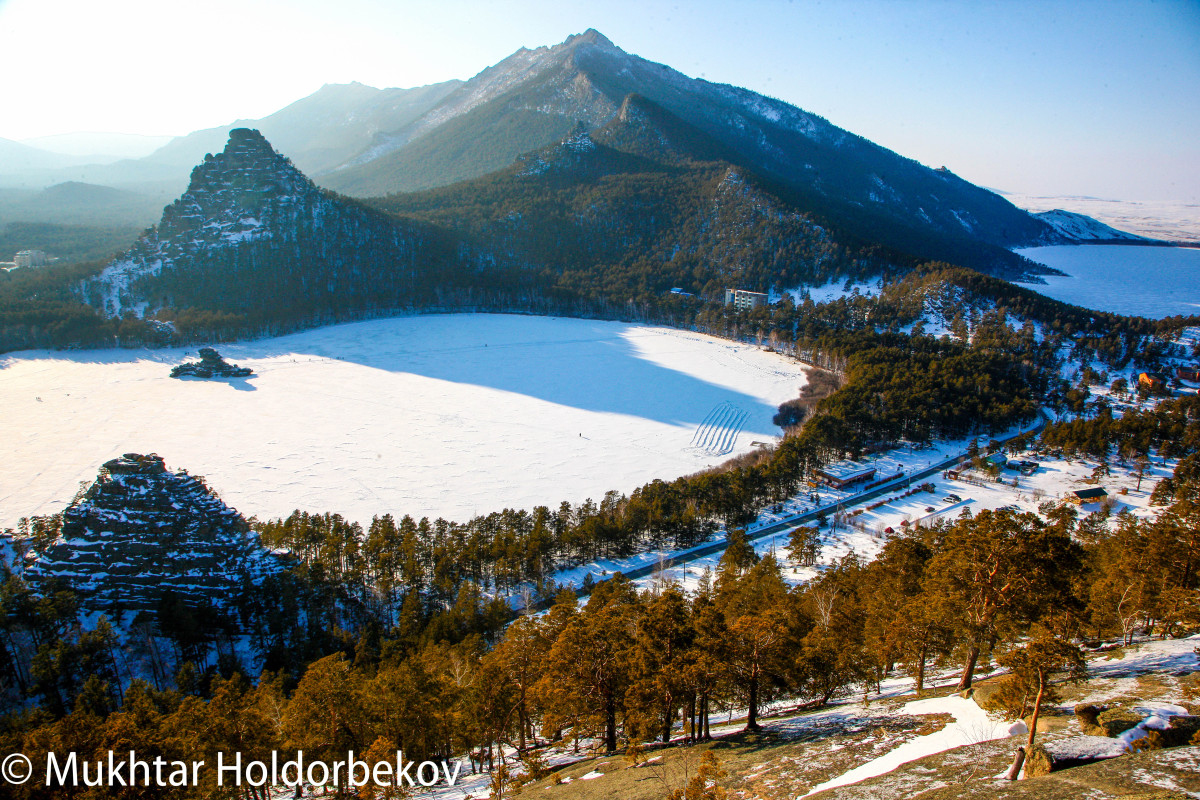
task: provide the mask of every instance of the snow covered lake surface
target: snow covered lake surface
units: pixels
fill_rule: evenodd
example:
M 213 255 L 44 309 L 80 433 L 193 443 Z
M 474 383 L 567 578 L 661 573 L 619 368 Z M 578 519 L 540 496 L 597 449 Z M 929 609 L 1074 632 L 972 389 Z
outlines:
M 780 402 L 796 396 L 805 379 L 799 363 L 755 347 L 675 330 L 609 322 L 506 315 L 440 315 L 389 319 L 333 326 L 273 339 L 218 346 L 226 360 L 255 370 L 251 378 L 206 381 L 168 378 L 171 366 L 197 357 L 182 350 L 30 351 L 0 356 L 0 434 L 5 456 L 0 462 L 0 527 L 14 526 L 18 517 L 60 512 L 102 463 L 125 452 L 157 452 L 171 468 L 202 475 L 227 503 L 246 514 L 264 518 L 289 514 L 294 509 L 337 512 L 366 524 L 375 513 L 464 520 L 477 513 L 602 498 L 606 490 L 629 491 L 655 478 L 671 479 L 712 466 L 779 435 L 771 420 Z
M 1045 276 L 1046 285 L 1025 284 L 1030 288 L 1049 297 L 1086 308 L 1157 319 L 1175 315 L 1200 315 L 1200 249 L 1119 245 L 1065 245 L 1020 249 L 1016 253 L 1066 273 L 1066 277 Z

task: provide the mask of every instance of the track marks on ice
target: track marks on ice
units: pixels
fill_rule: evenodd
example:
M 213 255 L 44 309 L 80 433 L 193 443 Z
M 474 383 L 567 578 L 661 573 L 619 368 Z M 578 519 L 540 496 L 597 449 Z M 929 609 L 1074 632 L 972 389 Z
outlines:
M 733 451 L 738 436 L 748 417 L 748 412 L 727 401 L 715 406 L 698 426 L 691 440 L 691 446 L 698 448 L 710 455 L 716 456 L 725 455 Z

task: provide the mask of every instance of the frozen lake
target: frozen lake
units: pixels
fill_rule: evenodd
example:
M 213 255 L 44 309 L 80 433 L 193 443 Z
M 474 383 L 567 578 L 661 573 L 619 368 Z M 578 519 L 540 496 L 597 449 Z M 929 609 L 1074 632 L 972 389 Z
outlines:
M 1171 316 L 1200 314 L 1200 249 L 1117 245 L 1068 245 L 1021 249 L 1015 252 L 1068 274 L 1064 277 L 1046 276 L 1046 285 L 1025 284 L 1029 288 L 1052 298 L 1087 308 L 1157 319 Z
M 805 379 L 800 364 L 759 348 L 681 331 L 610 322 L 521 316 L 464 314 L 398 318 L 334 326 L 273 339 L 218 346 L 226 360 L 255 369 L 251 378 L 209 381 L 168 378 L 170 367 L 186 359 L 184 350 L 31 351 L 0 356 L 0 435 L 6 457 L 0 460 L 0 527 L 12 527 L 20 516 L 60 512 L 102 463 L 125 452 L 157 452 L 169 467 L 203 475 L 224 500 L 247 516 L 278 517 L 297 509 L 337 512 L 366 524 L 375 513 L 464 520 L 476 513 L 602 498 L 610 488 L 626 493 L 655 478 L 671 479 L 715 465 L 781 433 L 770 421 L 780 402 L 796 396 Z

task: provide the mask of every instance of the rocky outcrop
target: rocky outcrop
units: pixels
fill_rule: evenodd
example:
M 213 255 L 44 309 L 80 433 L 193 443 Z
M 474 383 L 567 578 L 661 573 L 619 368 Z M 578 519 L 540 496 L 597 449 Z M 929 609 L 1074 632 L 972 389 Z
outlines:
M 166 592 L 188 601 L 223 606 L 241 594 L 243 589 L 286 567 L 284 560 L 263 548 L 239 512 L 225 505 L 200 477 L 168 470 L 160 456 L 129 453 L 105 463 L 96 481 L 63 514 L 62 534 L 28 565 L 25 576 L 35 584 L 59 578 L 80 595 L 84 608 L 103 612 L 154 610 Z
M 224 151 L 208 157 L 193 170 L 187 192 L 164 210 L 159 224 L 146 231 L 128 251 L 114 260 L 102 272 L 76 286 L 80 298 L 109 316 L 166 314 L 165 319 L 189 318 L 182 328 L 200 321 L 202 331 L 231 322 L 230 315 L 249 314 L 254 320 L 308 318 L 356 312 L 372 305 L 394 307 L 411 298 L 418 276 L 443 263 L 427 242 L 428 225 L 390 218 L 363 205 L 323 192 L 253 129 L 232 129 Z
M 1025 778 L 1031 778 L 1049 774 L 1053 772 L 1122 756 L 1127 752 L 1123 742 L 1108 737 L 1084 735 L 1045 744 L 1035 744 L 1027 756 L 1025 763 Z
M 188 362 L 175 366 L 171 371 L 170 376 L 175 378 L 188 376 L 201 378 L 228 377 L 236 378 L 249 376 L 253 374 L 253 370 L 226 362 L 214 348 L 199 348 L 198 354 L 201 360 L 197 362 Z

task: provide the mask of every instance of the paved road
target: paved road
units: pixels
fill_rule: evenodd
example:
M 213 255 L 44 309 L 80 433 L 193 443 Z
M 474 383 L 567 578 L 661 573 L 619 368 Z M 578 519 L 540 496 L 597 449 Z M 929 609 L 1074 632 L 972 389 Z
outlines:
M 858 505 L 890 492 L 903 485 L 915 483 L 941 472 L 966 460 L 966 453 L 942 461 L 916 473 L 906 475 L 869 491 L 814 510 L 798 516 L 747 532 L 747 540 L 754 541 L 767 536 L 794 529 L 823 515 L 827 516 L 841 506 Z M 727 540 L 721 540 L 676 553 L 651 564 L 621 572 L 625 578 L 636 579 L 650 576 L 661 568 L 669 568 L 689 563 L 722 551 L 727 547 Z M 1001 441 L 1005 443 L 1028 433 L 1039 433 L 1048 421 L 1041 413 L 1036 427 Z M 542 610 L 552 604 L 552 600 L 535 603 L 535 609 Z M 578 597 L 588 596 L 588 592 L 576 587 Z

